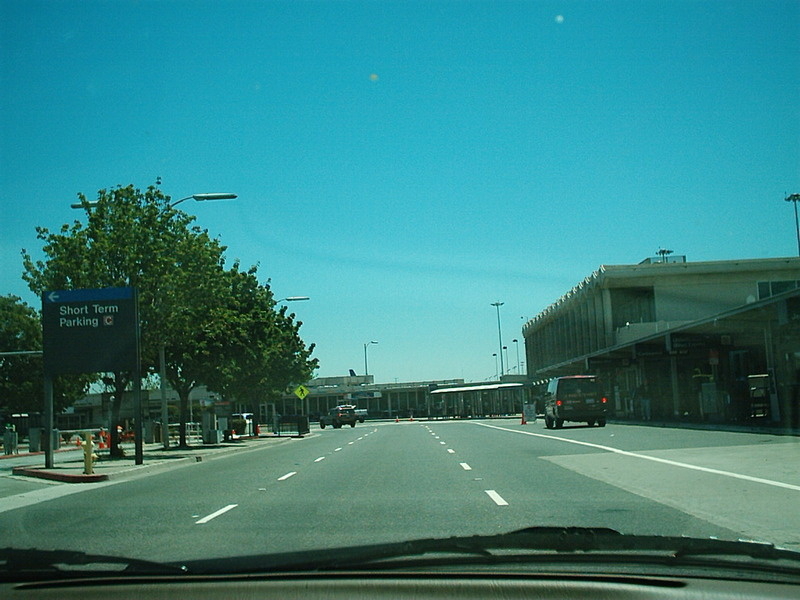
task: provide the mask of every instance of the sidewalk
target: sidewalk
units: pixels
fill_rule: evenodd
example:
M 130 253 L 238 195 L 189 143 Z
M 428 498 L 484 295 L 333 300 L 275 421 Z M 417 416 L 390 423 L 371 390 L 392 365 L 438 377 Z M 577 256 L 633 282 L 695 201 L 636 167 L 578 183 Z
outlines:
M 778 424 L 763 425 L 742 423 L 702 422 L 657 419 L 647 420 L 619 418 L 609 417 L 608 422 L 618 425 L 632 425 L 662 428 L 669 428 L 720 431 L 788 436 L 800 436 L 800 428 L 785 427 Z
M 63 448 L 55 452 L 71 452 L 69 459 L 56 463 L 49 470 L 44 467 L 27 465 L 13 467 L 11 471 L 14 475 L 38 478 L 67 483 L 92 483 L 135 476 L 136 475 L 155 472 L 206 460 L 211 460 L 231 453 L 258 449 L 293 438 L 287 436 L 262 435 L 214 445 L 199 445 L 182 448 L 172 447 L 165 450 L 161 444 L 145 444 L 143 450 L 143 464 L 136 466 L 134 457 L 135 449 L 133 442 L 120 444 L 125 452 L 125 458 L 111 459 L 107 450 L 94 450 L 99 456 L 93 467 L 93 474 L 84 474 L 84 456 L 81 448 Z M 24 453 L 0 457 L 1 458 L 16 458 L 41 455 L 44 464 L 44 453 Z

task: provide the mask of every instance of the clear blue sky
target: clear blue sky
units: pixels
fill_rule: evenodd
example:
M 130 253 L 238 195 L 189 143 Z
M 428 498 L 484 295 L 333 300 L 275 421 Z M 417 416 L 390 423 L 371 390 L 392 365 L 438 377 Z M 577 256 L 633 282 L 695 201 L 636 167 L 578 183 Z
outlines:
M 4 0 L 0 5 L 0 294 L 13 293 L 38 306 L 21 278 L 20 248 L 39 252 L 34 226 L 55 228 L 81 215 L 68 207 L 78 194 L 131 183 L 143 189 L 162 177 L 162 190 L 176 198 L 198 192 L 229 191 L 239 194 L 237 201 L 182 204 L 245 265 L 257 263 L 278 296 L 309 295 L 311 301 L 294 304 L 305 340 L 316 343 L 322 377 L 363 371 L 363 344 L 370 340 L 370 372 L 380 381 L 493 377 L 498 340 L 494 300 L 502 301 L 503 334 L 514 369 L 523 318 L 532 317 L 600 265 L 637 263 L 663 246 L 696 260 L 794 256 L 797 250 L 792 209 L 783 197 L 800 189 L 800 1 L 409 2 L 44 1 Z

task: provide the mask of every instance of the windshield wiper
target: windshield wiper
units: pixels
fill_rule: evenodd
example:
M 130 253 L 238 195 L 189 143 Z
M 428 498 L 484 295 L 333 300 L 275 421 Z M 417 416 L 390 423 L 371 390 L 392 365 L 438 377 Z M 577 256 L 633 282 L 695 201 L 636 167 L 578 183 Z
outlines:
M 108 576 L 116 574 L 129 575 L 165 575 L 186 574 L 185 569 L 175 565 L 117 556 L 88 554 L 80 551 L 3 548 L 0 552 L 0 580 L 23 580 L 30 581 L 32 577 L 49 578 L 55 576 L 67 578 L 73 576 L 84 577 L 97 574 Z
M 552 557 L 564 559 L 588 560 L 607 559 L 611 556 L 620 561 L 649 559 L 664 563 L 701 564 L 706 559 L 718 560 L 722 557 L 769 561 L 788 560 L 800 564 L 800 553 L 776 547 L 768 543 L 697 538 L 623 534 L 613 529 L 570 527 L 531 527 L 502 534 L 420 539 L 403 542 L 299 552 L 216 559 L 184 563 L 189 572 L 255 572 L 324 571 L 374 569 L 414 565 L 425 559 L 435 560 L 437 564 L 476 563 L 499 563 L 522 559 L 529 561 Z

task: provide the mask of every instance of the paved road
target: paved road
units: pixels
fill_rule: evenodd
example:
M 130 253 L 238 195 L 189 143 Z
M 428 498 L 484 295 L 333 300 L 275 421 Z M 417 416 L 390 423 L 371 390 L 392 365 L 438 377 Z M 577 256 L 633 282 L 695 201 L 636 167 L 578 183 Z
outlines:
M 97 484 L 36 484 L 23 495 L 0 497 L 0 528 L 8 545 L 21 547 L 66 548 L 160 560 L 173 560 L 294 550 L 425 537 L 491 533 L 538 525 L 604 526 L 635 533 L 763 539 L 800 550 L 800 441 L 792 437 L 615 425 L 547 430 L 539 423 L 523 426 L 511 420 L 366 423 L 353 428 L 315 430 L 312 436 L 272 446 L 265 445 L 149 475 Z

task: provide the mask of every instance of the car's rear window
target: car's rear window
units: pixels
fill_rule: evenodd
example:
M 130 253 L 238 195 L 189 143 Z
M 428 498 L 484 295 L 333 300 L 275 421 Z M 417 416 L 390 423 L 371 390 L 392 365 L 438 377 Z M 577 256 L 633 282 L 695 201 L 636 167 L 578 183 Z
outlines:
M 597 393 L 597 382 L 595 378 L 581 378 L 579 379 L 564 379 L 559 382 L 558 387 L 558 396 L 575 395 L 593 395 Z

